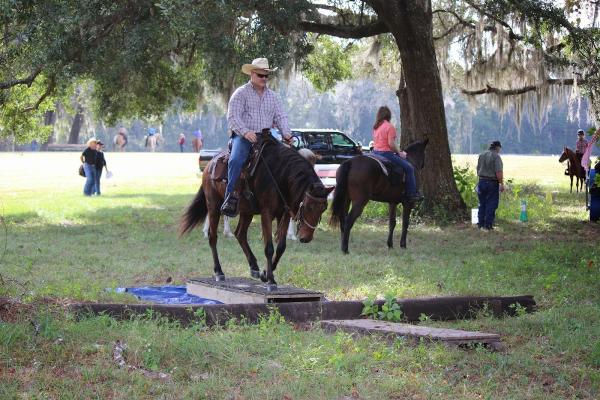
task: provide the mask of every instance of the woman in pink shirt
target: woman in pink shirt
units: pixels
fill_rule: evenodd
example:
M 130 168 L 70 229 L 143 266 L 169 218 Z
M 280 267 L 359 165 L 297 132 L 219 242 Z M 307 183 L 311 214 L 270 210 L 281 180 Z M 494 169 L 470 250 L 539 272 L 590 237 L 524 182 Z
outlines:
M 406 159 L 407 156 L 405 152 L 399 150 L 396 144 L 397 133 L 394 127 L 390 122 L 391 118 L 391 111 L 387 106 L 383 106 L 378 109 L 375 123 L 373 127 L 373 140 L 374 144 L 373 153 L 382 156 L 394 164 L 400 166 L 404 171 L 406 176 L 405 180 L 406 194 L 407 199 L 414 202 L 422 200 L 423 196 L 418 193 L 416 187 L 416 183 L 413 165 Z

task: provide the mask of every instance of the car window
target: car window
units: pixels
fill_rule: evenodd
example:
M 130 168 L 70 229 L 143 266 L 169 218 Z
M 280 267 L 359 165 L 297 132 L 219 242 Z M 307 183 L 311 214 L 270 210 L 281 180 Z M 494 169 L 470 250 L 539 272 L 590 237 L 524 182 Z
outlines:
M 354 142 L 343 134 L 333 132 L 335 133 L 331 133 L 331 140 L 334 147 L 354 148 L 356 146 Z
M 295 134 L 292 136 L 292 140 L 291 143 L 294 148 L 299 149 L 307 147 L 301 135 L 302 134 Z
M 326 133 L 316 132 L 306 132 L 304 136 L 308 146 L 310 149 L 321 150 L 328 149 Z

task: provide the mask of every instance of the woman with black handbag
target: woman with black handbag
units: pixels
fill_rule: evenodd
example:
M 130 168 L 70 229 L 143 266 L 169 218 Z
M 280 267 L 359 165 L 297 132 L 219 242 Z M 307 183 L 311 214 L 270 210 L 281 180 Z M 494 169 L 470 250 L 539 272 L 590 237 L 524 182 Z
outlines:
M 96 166 L 97 150 L 96 152 L 97 140 L 94 138 L 92 138 L 87 141 L 87 148 L 81 153 L 80 159 L 82 163 L 85 174 L 86 179 L 83 190 L 85 196 L 91 196 L 94 190 L 96 179 Z

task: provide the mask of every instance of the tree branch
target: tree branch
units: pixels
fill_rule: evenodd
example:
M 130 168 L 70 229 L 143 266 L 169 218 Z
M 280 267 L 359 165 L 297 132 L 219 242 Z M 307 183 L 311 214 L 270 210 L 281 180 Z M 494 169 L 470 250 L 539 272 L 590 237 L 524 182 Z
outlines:
M 26 85 L 30 87 L 38 75 L 39 75 L 43 68 L 42 66 L 38 66 L 31 75 L 26 78 L 22 79 L 17 79 L 11 80 L 4 82 L 0 82 L 0 90 L 2 90 L 10 88 L 17 85 L 22 85 L 22 84 Z
M 56 86 L 56 83 L 54 77 L 51 77 L 48 85 L 45 92 L 42 95 L 33 106 L 30 106 L 23 109 L 24 112 L 28 112 L 37 110 L 46 97 L 47 97 L 52 94 Z
M 508 30 L 510 39 L 521 40 L 525 38 L 521 35 L 515 34 L 511 26 L 505 21 L 484 10 L 473 2 L 469 0 L 463 0 L 478 12 L 482 15 L 484 15 L 498 23 L 503 26 Z
M 306 21 L 302 21 L 298 24 L 300 28 L 308 32 L 324 34 L 342 38 L 357 39 L 373 36 L 389 32 L 388 28 L 382 20 L 376 20 L 378 21 L 365 25 L 338 25 L 319 23 Z
M 493 87 L 489 85 L 486 85 L 486 88 L 474 90 L 461 89 L 461 93 L 471 96 L 475 96 L 483 94 L 494 94 L 507 96 L 518 95 L 533 91 L 535 91 L 541 87 L 539 85 L 535 85 L 525 86 L 520 88 L 514 89 L 502 89 Z M 551 85 L 562 85 L 569 86 L 574 84 L 574 79 L 570 78 L 562 79 L 551 79 L 546 79 L 545 83 Z M 585 84 L 585 80 L 579 80 L 577 84 Z
M 474 29 L 476 28 L 475 24 L 473 22 L 465 20 L 454 11 L 452 10 L 441 9 L 437 9 L 432 11 L 432 14 L 442 13 L 446 13 L 450 14 L 456 18 L 459 22 L 461 24 L 464 26 Z

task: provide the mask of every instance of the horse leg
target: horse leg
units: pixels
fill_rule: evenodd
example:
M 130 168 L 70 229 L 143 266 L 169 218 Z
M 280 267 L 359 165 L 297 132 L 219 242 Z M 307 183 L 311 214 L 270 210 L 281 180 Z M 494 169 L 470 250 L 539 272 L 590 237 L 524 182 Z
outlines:
M 267 284 L 267 291 L 273 291 L 277 289 L 277 284 L 274 278 L 273 269 L 273 264 L 272 262 L 274 253 L 274 249 L 272 235 L 272 223 L 273 219 L 267 210 L 263 210 L 261 214 L 261 221 L 262 233 L 264 244 L 264 252 L 267 263 L 266 269 L 261 272 L 260 279 Z
M 252 251 L 248 243 L 247 236 L 247 232 L 249 227 L 252 220 L 252 215 L 240 214 L 238 224 L 235 231 L 235 235 L 247 259 L 249 265 L 251 277 L 258 279 L 260 275 L 260 271 L 257 262 L 257 260 Z
M 291 224 L 289 214 L 278 219 L 278 230 L 276 233 L 276 238 L 277 246 L 275 251 L 275 255 L 272 262 L 272 269 L 274 272 L 277 267 L 279 261 L 286 249 L 286 244 L 287 234 L 289 234 L 289 227 L 293 226 Z
M 393 203 L 389 203 L 389 219 L 388 228 L 389 226 L 387 245 L 389 249 L 393 248 L 393 235 L 396 224 L 396 222 L 397 204 Z
M 364 208 L 368 201 L 369 200 L 362 200 L 360 201 L 352 201 L 352 207 L 345 219 L 342 230 L 342 234 L 341 249 L 344 254 L 348 254 L 349 253 L 348 249 L 350 232 L 356 220 L 362 213 Z
M 224 216 L 223 221 L 223 232 L 224 236 L 230 238 L 234 236 L 232 232 L 231 233 L 230 223 L 230 219 L 228 216 Z
M 402 230 L 400 244 L 400 248 L 406 248 L 406 244 L 407 234 L 408 229 L 410 220 L 410 214 L 413 208 L 413 206 L 410 202 L 406 201 L 402 203 L 403 207 L 402 214 Z
M 570 193 L 572 193 L 573 179 L 573 175 L 570 175 Z
M 220 212 L 219 208 L 211 208 L 209 212 L 208 218 L 209 222 L 209 227 L 208 232 L 209 244 L 212 254 L 214 266 L 213 270 L 214 272 L 214 277 L 216 281 L 222 281 L 226 278 L 222 270 L 219 259 L 217 249 L 217 242 L 218 224 L 220 216 Z
M 298 240 L 295 233 L 295 223 L 294 221 L 290 221 L 288 226 L 287 233 L 287 239 L 294 240 L 294 241 Z
M 209 226 L 210 217 L 206 219 L 204 223 L 203 230 L 204 238 L 208 238 Z

